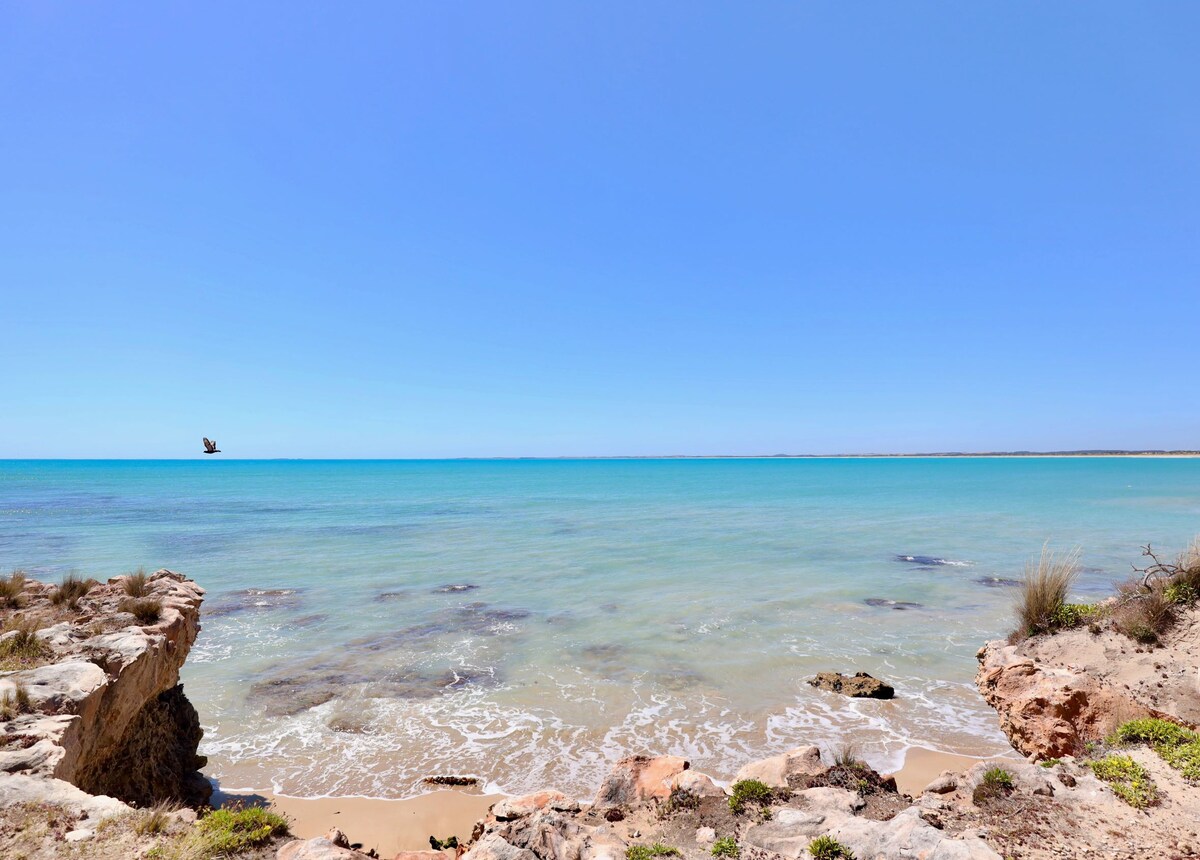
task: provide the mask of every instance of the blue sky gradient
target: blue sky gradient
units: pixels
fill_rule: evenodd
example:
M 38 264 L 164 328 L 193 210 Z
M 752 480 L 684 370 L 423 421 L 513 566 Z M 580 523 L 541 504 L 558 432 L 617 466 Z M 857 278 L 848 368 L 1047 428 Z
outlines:
M 201 434 L 216 437 L 227 456 L 481 456 L 1200 447 L 1196 322 L 1200 317 L 1200 3 L 331 3 L 73 4 L 20 0 L 0 6 L 0 349 L 1 457 L 185 457 L 199 455 Z

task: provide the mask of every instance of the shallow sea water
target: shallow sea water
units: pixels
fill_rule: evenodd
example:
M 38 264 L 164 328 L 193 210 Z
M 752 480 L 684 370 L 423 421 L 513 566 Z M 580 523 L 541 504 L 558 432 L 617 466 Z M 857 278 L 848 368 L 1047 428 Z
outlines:
M 69 569 L 104 578 L 141 566 L 183 571 L 208 589 L 201 636 L 184 670 L 185 686 L 205 725 L 208 773 L 226 788 L 268 789 L 294 795 L 406 796 L 421 792 L 426 774 L 473 773 L 507 793 L 553 785 L 582 796 L 591 793 L 612 760 L 631 751 L 675 753 L 725 779 L 745 760 L 805 742 L 835 746 L 848 737 L 881 770 L 895 767 L 910 744 L 979 756 L 1007 750 L 993 714 L 974 690 L 975 651 L 1009 628 L 1013 589 L 996 580 L 1015 579 L 1047 540 L 1056 548 L 1083 547 L 1082 598 L 1099 596 L 1128 571 L 1144 542 L 1179 550 L 1200 530 L 1200 459 L 942 459 L 851 459 L 487 461 L 0 461 L 0 566 L 54 579 Z M 870 672 L 896 685 L 893 702 L 852 701 L 813 689 L 804 680 L 822 669 Z

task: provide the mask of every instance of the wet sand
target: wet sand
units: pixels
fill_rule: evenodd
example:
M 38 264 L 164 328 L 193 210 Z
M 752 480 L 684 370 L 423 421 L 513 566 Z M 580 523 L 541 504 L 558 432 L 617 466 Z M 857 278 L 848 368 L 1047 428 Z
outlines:
M 471 794 L 463 791 L 443 790 L 412 798 L 391 800 L 355 797 L 310 799 L 267 794 L 262 795 L 279 811 L 288 816 L 293 834 L 302 838 L 322 837 L 333 827 L 339 828 L 355 843 L 361 842 L 365 850 L 374 848 L 382 858 L 390 858 L 400 851 L 429 850 L 431 834 L 443 839 L 453 835 L 464 842 L 469 838 L 474 825 L 502 795 Z

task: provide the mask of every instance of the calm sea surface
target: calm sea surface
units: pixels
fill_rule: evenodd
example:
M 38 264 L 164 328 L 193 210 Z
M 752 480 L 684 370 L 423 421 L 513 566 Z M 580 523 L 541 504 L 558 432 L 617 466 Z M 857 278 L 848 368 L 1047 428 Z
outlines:
M 913 743 L 973 755 L 1008 749 L 972 684 L 978 645 L 1008 631 L 1012 589 L 994 579 L 1015 579 L 1043 544 L 1084 549 L 1080 596 L 1099 595 L 1127 571 L 1146 541 L 1177 551 L 1200 532 L 1200 459 L 937 459 L 468 461 L 0 461 L 0 566 L 54 579 L 72 568 L 100 579 L 140 567 L 183 571 L 208 589 L 202 631 L 183 678 L 204 725 L 208 772 L 227 788 L 271 789 L 297 795 L 411 796 L 427 774 L 474 773 L 510 793 L 550 785 L 581 795 L 591 793 L 610 761 L 630 751 L 671 752 L 726 778 L 739 763 L 799 743 L 833 744 L 850 733 L 868 760 L 886 769 Z M 803 681 L 821 669 L 864 670 L 895 683 L 894 702 L 857 702 L 817 691 Z

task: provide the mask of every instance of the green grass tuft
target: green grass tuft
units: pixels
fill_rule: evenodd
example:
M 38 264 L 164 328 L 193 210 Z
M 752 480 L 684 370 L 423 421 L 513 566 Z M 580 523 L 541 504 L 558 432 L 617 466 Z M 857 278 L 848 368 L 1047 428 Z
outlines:
M 1014 782 L 1012 774 L 1002 767 L 994 766 L 985 771 L 982 781 L 975 789 L 973 793 L 973 802 L 977 805 L 982 805 L 990 801 L 1008 796 L 1014 788 Z
M 826 835 L 815 838 L 808 846 L 808 853 L 816 860 L 855 860 L 855 856 L 850 849 L 831 836 Z
M 732 794 L 728 801 L 730 810 L 735 814 L 741 814 L 745 809 L 747 804 L 753 804 L 765 807 L 774 799 L 774 792 L 770 787 L 760 781 L 751 779 L 735 782 L 732 787 Z
M 1018 639 L 1057 629 L 1056 618 L 1061 616 L 1069 592 L 1079 574 L 1079 553 L 1077 549 L 1064 556 L 1058 556 L 1044 546 L 1037 565 L 1027 565 L 1018 597 L 1017 609 L 1018 627 L 1013 636 Z
M 210 856 L 228 855 L 267 845 L 276 837 L 288 834 L 288 822 L 280 815 L 261 807 L 246 807 L 239 809 L 221 809 L 215 810 L 200 820 L 196 826 Z
M 740 850 L 734 838 L 727 836 L 718 839 L 714 842 L 711 849 L 711 853 L 713 857 L 732 858 L 735 860 L 740 857 Z
M 1121 754 L 1112 754 L 1102 759 L 1085 763 L 1092 770 L 1096 777 L 1109 784 L 1114 792 L 1133 808 L 1141 809 L 1152 805 L 1157 801 L 1158 793 L 1157 787 L 1146 770 L 1129 756 Z
M 651 845 L 633 845 L 626 849 L 626 860 L 652 860 L 652 858 L 661 857 L 682 856 L 682 852 L 677 848 L 656 842 Z

